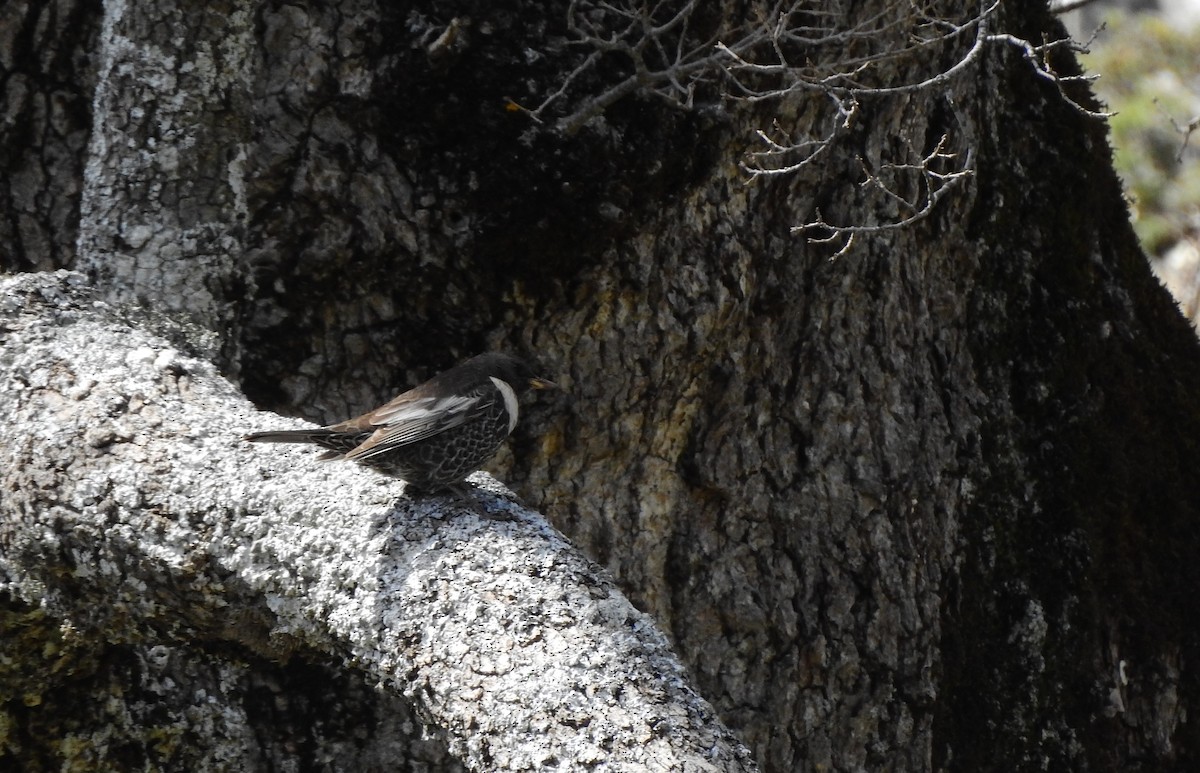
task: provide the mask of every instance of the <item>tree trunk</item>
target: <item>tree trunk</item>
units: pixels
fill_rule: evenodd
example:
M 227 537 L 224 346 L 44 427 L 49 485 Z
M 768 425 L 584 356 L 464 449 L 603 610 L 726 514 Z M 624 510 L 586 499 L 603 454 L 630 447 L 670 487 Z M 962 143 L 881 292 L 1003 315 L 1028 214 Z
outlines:
M 149 7 L 14 4 L 0 59 L 9 74 L 4 114 L 64 92 L 91 109 L 89 137 L 36 186 L 20 175 L 50 144 L 25 140 L 4 159 L 10 182 L 3 205 L 13 268 L 79 267 L 100 297 L 117 303 L 132 330 L 120 344 L 114 314 L 92 310 L 69 276 L 9 281 L 6 353 L 3 578 L 9 694 L 6 749 L 32 767 L 82 760 L 116 769 L 329 768 L 475 768 L 749 765 L 646 622 L 531 513 L 505 525 L 403 499 L 365 472 L 313 465 L 302 451 L 237 447 L 238 433 L 263 427 L 201 360 L 209 358 L 260 404 L 322 422 L 349 417 L 474 351 L 504 347 L 530 354 L 568 393 L 525 419 L 494 471 L 551 520 L 663 629 L 697 688 L 765 770 L 1192 769 L 1198 739 L 1185 720 L 1195 698 L 1198 479 L 1197 341 L 1143 261 L 1129 226 L 1105 137 L 1065 48 L 1032 49 L 1063 34 L 1038 4 L 1015 2 L 930 23 L 888 2 L 790 22 L 837 25 L 798 49 L 747 41 L 745 8 L 677 6 L 684 24 L 624 28 L 613 4 L 373 4 L 194 7 L 162 0 Z M 637 33 L 671 41 L 721 40 L 724 59 L 653 59 L 686 46 L 619 46 Z M 56 348 L 55 325 L 125 348 L 112 356 Z M 51 65 L 99 37 L 101 54 L 66 79 Z M 76 694 L 106 701 L 101 715 L 65 709 Z M 595 678 L 578 705 L 561 686 Z M 784 151 L 757 157 L 759 128 Z M 58 223 L 71 206 L 81 188 L 82 219 Z M 64 248 L 63 228 L 78 228 L 79 254 Z M 555 650 L 562 625 L 581 643 Z

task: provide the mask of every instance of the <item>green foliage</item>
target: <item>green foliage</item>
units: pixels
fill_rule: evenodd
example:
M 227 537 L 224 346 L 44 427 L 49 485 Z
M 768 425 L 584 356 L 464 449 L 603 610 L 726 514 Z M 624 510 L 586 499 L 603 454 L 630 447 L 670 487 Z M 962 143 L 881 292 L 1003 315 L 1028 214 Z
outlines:
M 1117 168 L 1132 199 L 1133 223 L 1148 254 L 1157 256 L 1179 240 L 1200 231 L 1200 130 L 1187 139 L 1186 126 L 1200 114 L 1200 29 L 1178 29 L 1154 14 L 1112 17 L 1091 47 L 1092 53 L 1082 58 L 1088 70 L 1101 76 L 1094 89 L 1115 115 L 1110 120 Z

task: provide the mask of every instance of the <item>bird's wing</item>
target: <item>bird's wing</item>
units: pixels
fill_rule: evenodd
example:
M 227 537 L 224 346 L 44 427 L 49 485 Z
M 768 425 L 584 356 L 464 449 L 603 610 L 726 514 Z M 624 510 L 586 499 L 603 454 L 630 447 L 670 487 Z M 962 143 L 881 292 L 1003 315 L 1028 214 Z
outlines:
M 442 397 L 405 395 L 377 409 L 365 417 L 376 430 L 365 442 L 346 454 L 346 459 L 361 459 L 424 440 L 466 422 L 490 403 L 490 397 L 484 388 L 469 393 Z

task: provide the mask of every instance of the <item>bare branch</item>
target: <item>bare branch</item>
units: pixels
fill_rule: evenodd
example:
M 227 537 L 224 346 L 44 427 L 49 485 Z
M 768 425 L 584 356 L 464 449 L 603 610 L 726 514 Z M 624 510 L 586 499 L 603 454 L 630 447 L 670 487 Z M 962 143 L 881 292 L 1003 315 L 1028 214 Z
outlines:
M 1081 44 L 1068 38 L 1050 41 L 1037 45 L 1011 34 L 1003 33 L 988 35 L 989 42 L 998 42 L 1013 46 L 1021 50 L 1025 59 L 1033 66 L 1036 75 L 1054 84 L 1067 102 L 1079 112 L 1091 118 L 1106 119 L 1113 115 L 1109 112 L 1092 110 L 1082 105 L 1063 90 L 1063 84 L 1076 81 L 1091 82 L 1099 76 L 1089 75 L 1067 76 L 1059 75 L 1054 69 L 1050 61 L 1051 52 L 1059 48 L 1064 48 L 1077 53 L 1087 53 L 1087 44 Z
M 663 0 L 571 0 L 567 28 L 590 53 L 531 114 L 539 120 L 559 111 L 555 124 L 562 132 L 575 132 L 619 100 L 634 93 L 653 95 L 681 108 L 692 107 L 699 94 L 746 103 L 782 102 L 801 94 L 822 95 L 832 107 L 823 129 L 801 137 L 778 122 L 755 133 L 759 147 L 746 155 L 741 167 L 752 178 L 794 173 L 823 157 L 858 121 L 863 102 L 940 90 L 978 64 L 986 50 L 996 45 L 1017 47 L 1039 77 L 1054 83 L 1072 107 L 1089 116 L 1103 118 L 1109 114 L 1086 109 L 1063 91 L 1065 84 L 1090 77 L 1058 74 L 1050 63 L 1056 49 L 1086 50 L 1069 39 L 1047 41 L 1038 45 L 991 27 L 1002 0 L 981 0 L 977 12 L 965 19 L 945 17 L 924 0 L 891 0 L 864 17 L 854 18 L 852 8 L 836 0 L 811 8 L 797 0 L 758 0 L 740 20 L 700 20 L 701 3 L 692 0 L 675 5 Z M 939 203 L 973 173 L 974 149 L 949 152 L 956 143 L 947 133 L 928 154 L 877 164 L 873 171 L 863 161 L 863 186 L 896 209 L 895 222 L 833 226 L 821 216 L 792 230 L 819 244 L 843 239 L 840 255 L 850 248 L 855 233 L 877 233 L 906 227 L 928 216 Z M 605 61 L 614 56 L 628 67 L 617 81 L 586 97 L 573 96 L 586 74 L 597 75 Z M 928 74 L 908 82 L 894 83 L 895 62 L 941 61 L 953 49 L 952 65 L 916 70 Z
M 1154 103 L 1160 114 L 1168 120 L 1174 129 L 1182 138 L 1180 146 L 1176 154 L 1175 159 L 1176 163 L 1182 162 L 1184 154 L 1189 146 L 1191 135 L 1198 129 L 1200 129 L 1200 116 L 1194 117 L 1185 124 L 1182 124 L 1178 121 L 1162 107 L 1158 99 L 1154 99 Z
M 906 216 L 891 222 L 866 225 L 837 225 L 828 223 L 818 210 L 815 220 L 792 228 L 792 233 L 805 234 L 811 243 L 829 243 L 842 238 L 847 239 L 834 257 L 845 254 L 850 248 L 852 238 L 857 234 L 876 234 L 905 228 L 929 216 L 943 198 L 974 173 L 974 149 L 968 149 L 961 167 L 952 172 L 939 172 L 934 168 L 940 162 L 953 161 L 957 155 L 946 151 L 947 138 L 944 134 L 934 149 L 916 163 L 886 165 L 884 170 L 908 173 L 908 178 L 919 183 L 918 189 L 924 192 L 915 202 L 884 182 L 878 174 L 864 170 L 867 176 L 860 186 L 880 192 L 888 199 L 898 204 L 899 208 L 911 212 Z
M 755 133 L 766 146 L 766 150 L 751 152 L 741 167 L 753 176 L 789 174 L 797 171 L 813 162 L 829 150 L 837 136 L 851 129 L 860 104 L 856 100 L 842 98 L 832 93 L 827 94 L 835 105 L 835 115 L 829 132 L 824 138 L 810 140 L 782 141 L 774 139 L 761 129 Z M 783 162 L 784 158 L 800 156 L 799 161 Z M 777 134 L 782 134 L 782 129 L 776 124 Z

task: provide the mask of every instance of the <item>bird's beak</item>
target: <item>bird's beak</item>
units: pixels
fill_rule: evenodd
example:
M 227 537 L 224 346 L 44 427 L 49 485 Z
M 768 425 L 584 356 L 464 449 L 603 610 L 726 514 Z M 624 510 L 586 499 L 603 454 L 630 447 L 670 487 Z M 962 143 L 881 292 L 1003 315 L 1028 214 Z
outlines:
M 530 379 L 529 384 L 530 388 L 536 390 L 551 390 L 559 388 L 555 383 L 545 379 L 535 377 L 535 378 Z

